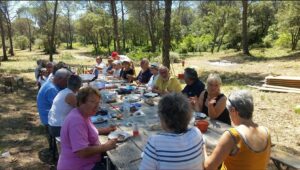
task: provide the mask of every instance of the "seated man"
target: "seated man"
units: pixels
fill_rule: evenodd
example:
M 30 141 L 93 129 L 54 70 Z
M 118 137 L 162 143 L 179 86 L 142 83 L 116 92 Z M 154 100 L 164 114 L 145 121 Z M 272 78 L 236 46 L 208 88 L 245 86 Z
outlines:
M 141 70 L 138 75 L 137 77 L 130 77 L 131 79 L 136 81 L 138 85 L 139 84 L 147 84 L 149 81 L 152 75 L 152 74 L 149 67 L 149 60 L 145 58 L 141 60 L 140 64 Z
M 169 70 L 167 67 L 163 66 L 161 66 L 159 70 L 159 76 L 153 89 L 151 90 L 155 93 L 157 93 L 161 95 L 172 92 L 176 92 L 178 93 L 182 91 L 181 85 L 177 78 L 173 77 L 170 76 Z
M 184 71 L 184 78 L 186 85 L 184 89 L 183 88 L 182 93 L 188 96 L 189 97 L 199 97 L 201 93 L 205 88 L 205 86 L 203 82 L 198 79 L 198 75 L 194 68 L 186 68 Z
M 101 57 L 99 56 L 97 57 L 96 58 L 96 62 L 95 69 L 101 70 L 105 68 L 103 67 L 106 67 L 105 63 L 103 62 Z
M 150 70 L 152 74 L 151 78 L 150 79 L 147 84 L 147 88 L 149 89 L 152 89 L 154 87 L 157 80 L 159 76 L 159 65 L 156 63 L 152 63 L 150 69 Z

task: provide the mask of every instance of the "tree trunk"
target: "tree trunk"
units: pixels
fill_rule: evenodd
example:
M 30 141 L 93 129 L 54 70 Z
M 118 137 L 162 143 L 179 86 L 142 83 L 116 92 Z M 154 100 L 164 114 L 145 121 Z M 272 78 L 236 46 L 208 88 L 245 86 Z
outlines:
M 116 44 L 116 46 L 115 51 L 120 52 L 120 44 L 119 40 L 118 25 L 118 19 L 116 7 L 116 3 L 115 0 L 110 0 L 111 4 L 111 10 L 113 19 L 114 33 L 114 40 Z
M 31 26 L 28 18 L 27 20 L 28 27 L 29 39 L 29 50 L 32 51 L 32 39 L 31 30 Z
M 227 31 L 224 30 L 222 35 L 219 41 L 218 45 L 217 52 L 219 52 L 222 44 L 223 44 L 223 39 L 225 35 L 225 32 Z
M 121 4 L 122 16 L 122 41 L 123 45 L 122 43 L 123 47 L 122 45 L 123 51 L 124 51 L 126 47 L 126 37 L 125 33 L 126 35 L 125 30 L 125 26 L 124 11 L 124 7 L 123 0 L 121 0 Z
M 52 63 L 53 59 L 53 52 L 54 54 L 56 50 L 55 47 L 54 41 L 55 33 L 55 29 L 57 16 L 57 12 L 58 0 L 55 0 L 55 5 L 53 19 L 52 30 L 50 42 L 50 54 L 49 59 Z
M 14 56 L 13 39 L 12 41 L 12 30 L 11 23 L 10 19 L 7 19 L 7 24 L 8 34 L 10 46 L 9 52 L 11 56 Z
M 5 31 L 3 26 L 4 24 L 3 25 L 4 21 L 2 20 L 4 20 L 2 15 L 0 12 L 0 23 L 1 35 L 2 45 L 3 55 L 3 59 L 1 60 L 6 61 L 8 61 L 8 58 L 6 52 L 5 37 Z
M 170 27 L 171 21 L 171 14 L 172 0 L 165 0 L 165 13 L 164 24 L 163 41 L 163 47 L 162 52 L 163 50 L 163 57 L 162 55 L 163 61 L 163 65 L 169 68 L 170 70 L 170 53 L 169 55 L 171 39 L 170 32 L 171 25 Z
M 295 33 L 291 32 L 292 41 L 291 46 L 292 44 L 292 50 L 291 48 L 292 51 L 296 50 L 297 46 L 300 36 L 300 27 Z
M 242 40 L 243 54 L 248 55 L 250 55 L 248 45 L 248 31 L 247 20 L 248 0 L 242 0 L 243 9 L 242 14 Z
M 71 25 L 71 21 L 70 10 L 68 7 L 67 11 L 68 25 L 69 41 L 68 39 L 69 43 L 69 49 L 73 49 L 72 43 L 73 41 L 73 35 Z

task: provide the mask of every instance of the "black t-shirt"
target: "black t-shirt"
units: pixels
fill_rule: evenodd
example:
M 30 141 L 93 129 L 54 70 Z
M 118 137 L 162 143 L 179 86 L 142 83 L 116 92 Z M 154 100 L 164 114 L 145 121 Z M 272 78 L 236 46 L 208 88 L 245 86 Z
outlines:
M 225 123 L 229 125 L 231 125 L 231 121 L 229 116 L 229 112 L 225 106 L 225 108 L 218 118 L 215 119 Z M 208 108 L 205 104 L 208 94 L 207 90 L 206 92 L 205 90 L 203 101 L 202 111 L 201 112 L 205 113 L 208 117 Z M 219 94 L 216 99 L 216 102 L 224 96 L 226 95 L 222 94 Z M 216 104 L 215 102 L 214 107 Z
M 140 72 L 138 76 L 137 77 L 137 78 L 139 81 L 140 82 L 143 84 L 149 83 L 148 82 L 150 79 L 152 75 L 151 71 L 150 70 L 150 69 L 145 70 L 147 71 L 142 72 L 142 69 Z
M 133 69 L 130 68 L 129 70 L 124 70 L 122 69 L 120 73 L 120 77 L 121 77 L 126 80 L 128 80 L 127 75 L 134 75 L 134 73 Z
M 205 86 L 203 82 L 199 80 L 195 81 L 193 84 L 189 85 L 186 85 L 182 91 L 182 93 L 188 96 L 188 97 L 192 97 L 196 96 L 199 97 L 201 93 L 205 88 Z

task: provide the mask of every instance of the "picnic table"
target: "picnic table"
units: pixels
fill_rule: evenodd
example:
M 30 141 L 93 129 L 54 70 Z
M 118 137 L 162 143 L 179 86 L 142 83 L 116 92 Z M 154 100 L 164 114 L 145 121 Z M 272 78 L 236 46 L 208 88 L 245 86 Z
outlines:
M 119 143 L 117 148 L 113 150 L 107 152 L 107 154 L 114 165 L 119 169 L 138 169 L 141 162 L 142 154 L 147 142 L 149 137 L 163 131 L 160 127 L 160 123 L 157 111 L 157 103 L 153 106 L 147 105 L 142 99 L 140 102 L 142 106 L 140 109 L 145 115 L 134 116 L 130 116 L 126 117 L 122 120 L 115 120 L 118 125 L 117 127 L 117 131 L 124 131 L 128 133 L 132 134 L 133 128 L 132 126 L 128 126 L 128 122 L 133 123 L 137 123 L 139 128 L 139 136 L 132 136 L 125 141 L 126 142 Z M 209 125 L 207 132 L 203 133 L 204 139 L 208 147 L 212 148 L 216 145 L 219 138 L 224 131 L 231 126 L 218 121 L 207 119 Z M 108 109 L 110 113 L 122 112 L 117 108 L 120 108 L 122 104 L 122 99 L 117 102 L 109 105 Z M 105 143 L 108 139 L 108 137 L 100 134 L 99 138 L 102 143 Z M 106 122 L 107 123 L 95 124 L 98 127 L 104 126 L 108 126 L 110 124 Z M 193 126 L 194 118 L 188 126 Z M 158 101 L 160 97 L 156 97 L 154 100 Z
M 141 103 L 140 111 L 145 114 L 139 115 L 131 115 L 125 114 L 119 109 L 122 107 L 123 103 L 124 96 L 119 94 L 117 102 L 106 104 L 100 106 L 108 110 L 108 115 L 113 114 L 120 113 L 124 115 L 123 119 L 119 120 L 113 119 L 109 119 L 108 121 L 101 123 L 96 123 L 95 126 L 99 128 L 100 127 L 105 127 L 111 124 L 117 125 L 117 131 L 122 131 L 127 133 L 132 134 L 133 130 L 132 124 L 138 124 L 139 130 L 139 135 L 129 137 L 125 142 L 119 143 L 117 148 L 107 152 L 109 158 L 108 160 L 112 162 L 117 169 L 126 170 L 126 169 L 131 170 L 138 169 L 142 159 L 142 155 L 145 147 L 147 143 L 149 137 L 158 133 L 163 132 L 160 126 L 160 122 L 157 111 L 157 104 L 160 98 L 161 97 L 157 97 L 153 98 L 154 102 L 154 105 L 150 105 L 145 102 L 145 98 L 141 95 L 141 100 L 137 103 Z M 203 135 L 206 145 L 206 149 L 213 150 L 224 131 L 231 127 L 228 125 L 219 121 L 214 120 L 206 119 L 209 123 L 208 129 Z M 298 159 L 292 156 L 285 153 L 280 152 L 280 155 L 276 150 L 272 149 L 271 158 L 278 169 L 281 169 L 281 165 L 292 167 L 297 169 L 300 167 Z M 124 82 L 122 81 L 110 79 L 108 81 L 107 77 L 100 76 L 97 81 L 99 82 L 103 82 L 107 84 L 113 84 L 117 87 L 121 86 L 121 82 L 124 86 Z M 99 139 L 101 143 L 105 143 L 108 139 L 108 136 L 100 135 Z M 97 84 L 89 84 L 90 86 L 94 86 L 97 88 Z M 193 119 L 188 126 L 193 126 Z M 110 91 L 115 89 L 109 88 Z M 103 88 L 98 87 L 99 89 Z

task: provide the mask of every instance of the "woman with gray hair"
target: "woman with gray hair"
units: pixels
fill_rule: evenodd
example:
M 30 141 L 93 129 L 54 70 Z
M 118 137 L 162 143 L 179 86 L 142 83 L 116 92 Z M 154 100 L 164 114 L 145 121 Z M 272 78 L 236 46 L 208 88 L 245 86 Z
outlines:
M 71 75 L 68 79 L 67 84 L 67 88 L 66 88 L 58 93 L 54 99 L 53 102 L 51 109 L 50 109 L 48 117 L 49 127 L 50 134 L 54 136 L 55 137 L 60 136 L 60 130 L 64 120 L 68 113 L 75 107 L 76 107 L 77 102 L 76 98 L 76 94 L 81 86 L 82 82 L 81 78 L 77 75 Z
M 204 143 L 201 132 L 195 127 L 188 128 L 188 126 L 192 116 L 191 108 L 188 99 L 183 94 L 177 93 L 169 93 L 162 97 L 159 103 L 158 108 L 158 113 L 160 118 L 161 126 L 164 132 L 150 137 L 144 151 L 144 153 L 141 164 L 140 169 L 199 169 L 199 170 L 203 169 L 204 157 Z
M 191 97 L 192 104 L 194 105 L 194 109 L 197 111 L 203 112 L 204 113 L 212 119 L 215 119 L 225 123 L 230 124 L 230 120 L 228 111 L 226 108 L 226 96 L 222 93 L 221 92 L 220 88 L 222 84 L 221 78 L 220 78 L 218 74 L 210 74 L 207 79 L 207 89 L 202 92 L 199 97 L 199 98 L 195 97 Z
M 222 169 L 266 169 L 269 161 L 271 146 L 271 140 L 270 135 L 267 128 L 259 125 L 253 122 L 252 118 L 254 109 L 253 102 L 253 98 L 249 91 L 244 90 L 232 92 L 227 101 L 227 107 L 229 111 L 231 120 L 234 127 L 224 132 L 218 143 L 216 147 L 210 156 L 205 159 L 205 169 L 216 169 L 222 164 Z

